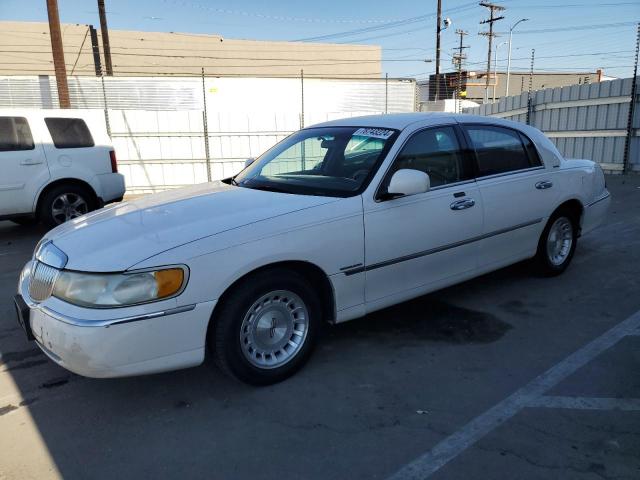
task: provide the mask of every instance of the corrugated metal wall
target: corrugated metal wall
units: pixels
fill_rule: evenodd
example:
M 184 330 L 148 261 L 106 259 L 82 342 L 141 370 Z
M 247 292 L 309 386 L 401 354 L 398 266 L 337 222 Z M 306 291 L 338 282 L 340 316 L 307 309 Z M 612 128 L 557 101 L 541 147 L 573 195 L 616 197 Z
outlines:
M 106 103 L 112 139 L 122 173 L 126 176 L 128 193 L 142 193 L 207 181 L 207 161 L 205 149 L 204 108 L 206 98 L 210 172 L 213 180 L 227 177 L 239 171 L 247 158 L 258 156 L 277 142 L 301 127 L 333 119 L 377 113 L 411 112 L 415 110 L 415 82 L 395 79 L 365 80 L 326 79 L 268 78 L 206 77 L 165 78 L 143 77 L 104 77 L 104 90 L 101 78 L 93 77 L 70 77 L 69 84 L 71 103 L 74 108 L 104 109 Z M 0 77 L 0 107 L 56 108 L 58 104 L 55 78 L 46 76 L 33 77 Z
M 616 172 L 622 170 L 629 112 L 631 101 L 632 78 L 540 90 L 532 93 L 532 108 L 529 123 L 547 134 L 566 158 L 587 158 L 601 163 L 605 170 Z M 521 122 L 527 122 L 527 107 L 528 95 L 524 92 L 522 95 L 502 98 L 501 101 L 463 110 L 467 113 L 499 117 Z M 635 114 L 629 160 L 629 168 L 640 172 L 640 95 L 636 95 Z

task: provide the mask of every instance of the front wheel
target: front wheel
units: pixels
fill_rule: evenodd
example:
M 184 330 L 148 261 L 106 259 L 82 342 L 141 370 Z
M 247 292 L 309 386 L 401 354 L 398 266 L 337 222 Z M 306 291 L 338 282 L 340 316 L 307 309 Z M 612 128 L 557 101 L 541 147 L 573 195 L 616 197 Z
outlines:
M 284 380 L 297 371 L 309 358 L 314 345 L 321 316 L 320 302 L 312 287 L 303 276 L 294 271 L 286 269 L 272 269 L 252 275 L 235 287 L 216 312 L 209 334 L 209 346 L 213 350 L 217 364 L 226 373 L 244 382 L 256 385 L 268 385 Z
M 569 265 L 574 254 L 577 242 L 577 221 L 573 215 L 565 211 L 559 211 L 550 218 L 543 232 L 539 241 L 538 248 L 534 261 L 539 273 L 548 276 L 553 276 L 561 274 Z

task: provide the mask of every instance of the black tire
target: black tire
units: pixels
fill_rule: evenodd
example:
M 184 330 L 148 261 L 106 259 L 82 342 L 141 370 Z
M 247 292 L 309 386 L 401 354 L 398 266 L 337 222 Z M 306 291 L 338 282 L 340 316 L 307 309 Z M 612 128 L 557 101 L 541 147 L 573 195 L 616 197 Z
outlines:
M 40 202 L 37 215 L 39 220 L 48 227 L 52 228 L 66 221 L 62 215 L 56 216 L 53 211 L 54 206 L 54 202 L 58 202 L 60 197 L 66 194 L 72 199 L 81 199 L 83 203 L 77 209 L 77 214 L 84 214 L 90 212 L 96 208 L 95 196 L 88 189 L 78 185 L 70 184 L 63 184 L 55 187 L 45 193 Z
M 241 381 L 254 385 L 270 385 L 284 380 L 292 375 L 304 365 L 312 353 L 317 337 L 322 315 L 318 297 L 305 277 L 292 270 L 281 268 L 274 268 L 253 274 L 234 287 L 214 314 L 208 336 L 208 345 L 219 368 L 226 374 Z M 250 310 L 262 297 L 280 291 L 287 291 L 295 294 L 306 306 L 307 319 L 306 336 L 300 342 L 300 347 L 283 365 L 269 368 L 261 368 L 250 361 L 245 352 L 247 341 L 241 339 L 241 330 L 248 331 L 244 317 L 250 317 Z
M 12 221 L 12 222 L 22 226 L 30 226 L 34 225 L 38 223 L 38 219 L 36 217 L 32 216 L 25 215 L 25 216 L 18 217 L 14 217 L 9 220 Z
M 543 276 L 557 276 L 564 272 L 570 264 L 576 249 L 577 243 L 579 224 L 579 220 L 574 213 L 569 209 L 562 209 L 555 212 L 549 219 L 540 237 L 536 254 L 533 260 L 534 269 L 539 274 Z M 571 244 L 567 252 L 553 259 L 552 255 L 547 247 L 551 240 L 550 235 L 552 228 L 557 225 L 565 226 L 567 221 L 572 230 L 566 234 L 571 237 Z M 562 257 L 562 261 L 557 260 Z

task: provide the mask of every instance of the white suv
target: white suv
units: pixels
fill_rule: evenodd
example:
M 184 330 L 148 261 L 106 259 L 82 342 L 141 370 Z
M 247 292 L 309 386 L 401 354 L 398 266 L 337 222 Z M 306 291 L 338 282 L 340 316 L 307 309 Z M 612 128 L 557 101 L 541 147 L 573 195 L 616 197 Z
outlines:
M 51 227 L 101 207 L 108 203 L 121 200 L 125 191 L 124 177 L 117 172 L 116 156 L 105 128 L 104 118 L 101 111 L 16 109 L 0 109 L 0 220 L 8 219 L 20 224 L 32 223 L 38 220 Z

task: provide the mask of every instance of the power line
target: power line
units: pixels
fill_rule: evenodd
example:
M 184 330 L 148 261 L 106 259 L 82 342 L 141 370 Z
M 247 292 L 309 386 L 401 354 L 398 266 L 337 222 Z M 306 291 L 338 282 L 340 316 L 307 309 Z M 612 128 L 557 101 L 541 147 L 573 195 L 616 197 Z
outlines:
M 269 20 L 310 23 L 330 23 L 347 24 L 351 23 L 356 24 L 387 23 L 394 20 L 370 19 L 329 19 L 305 17 L 272 15 L 245 11 L 220 8 L 205 6 L 194 2 L 176 1 L 171 1 L 174 5 L 179 3 L 181 7 L 187 6 L 222 14 L 236 15 L 246 17 L 252 17 Z M 168 3 L 168 0 L 163 0 L 164 3 Z
M 520 30 L 518 34 L 528 34 L 549 33 L 563 31 L 561 32 L 570 31 L 574 31 L 595 29 L 610 28 L 620 27 L 627 26 L 632 26 L 636 25 L 636 22 L 619 22 L 615 23 L 598 24 L 586 25 L 579 25 L 562 27 L 541 29 L 529 30 Z

